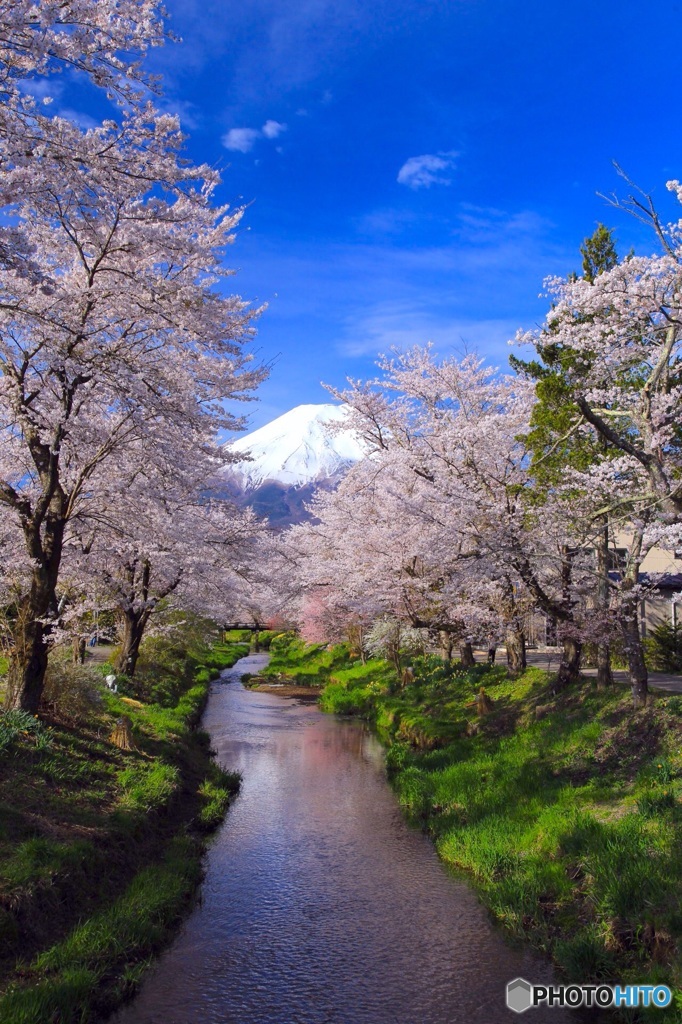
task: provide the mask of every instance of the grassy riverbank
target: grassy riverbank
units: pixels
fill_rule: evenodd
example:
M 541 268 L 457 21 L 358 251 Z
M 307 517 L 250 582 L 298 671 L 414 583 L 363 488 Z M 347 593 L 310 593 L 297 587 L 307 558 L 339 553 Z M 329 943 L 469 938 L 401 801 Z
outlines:
M 64 688 L 51 713 L 38 720 L 15 712 L 0 717 L 0 1020 L 19 1024 L 96 1022 L 134 991 L 155 953 L 171 938 L 191 902 L 202 873 L 201 862 L 206 835 L 217 826 L 240 782 L 237 776 L 221 771 L 212 758 L 207 734 L 196 729 L 212 679 L 249 650 L 243 645 L 207 646 L 194 638 L 188 647 L 160 642 L 149 645 L 141 661 L 137 697 L 110 693 L 100 682 L 109 665 L 92 666 L 72 671 L 56 664 L 55 671 L 72 681 L 70 695 Z M 110 741 L 113 728 L 123 715 L 131 722 L 134 750 L 121 750 Z
M 553 698 L 546 673 L 534 667 L 513 681 L 502 667 L 450 668 L 436 658 L 415 659 L 415 681 L 400 691 L 386 662 L 351 663 L 346 650 L 304 649 L 298 640 L 279 654 L 277 672 L 299 678 L 310 665 L 323 661 L 321 705 L 327 711 L 361 715 L 372 722 L 388 747 L 387 762 L 396 792 L 408 816 L 432 835 L 443 861 L 469 874 L 487 907 L 511 934 L 525 938 L 552 957 L 568 978 L 585 981 L 603 979 L 669 983 L 678 989 L 676 1010 L 652 1012 L 657 1021 L 682 1020 L 682 972 L 677 941 L 682 933 L 682 697 L 653 696 L 647 709 L 634 713 L 625 687 L 599 693 L 590 682 Z M 478 716 L 476 698 L 481 685 L 492 702 L 489 713 Z

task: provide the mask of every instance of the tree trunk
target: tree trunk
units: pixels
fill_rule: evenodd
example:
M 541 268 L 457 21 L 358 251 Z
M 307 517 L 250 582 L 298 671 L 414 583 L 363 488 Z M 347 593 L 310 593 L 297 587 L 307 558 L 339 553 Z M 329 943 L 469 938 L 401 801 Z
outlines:
M 613 685 L 613 676 L 611 666 L 611 651 L 609 642 L 606 642 L 597 644 L 597 688 L 602 690 Z
M 439 634 L 441 657 L 444 662 L 449 663 L 452 661 L 453 648 L 454 646 L 452 634 L 442 629 Z
M 643 527 L 637 527 L 631 542 L 629 556 L 622 587 L 623 592 L 621 618 L 620 622 L 628 664 L 629 676 L 634 708 L 646 706 L 648 692 L 648 677 L 639 625 L 639 616 L 638 611 L 639 599 L 635 589 L 639 579 L 639 570 L 642 558 Z
M 43 689 L 48 660 L 46 640 L 46 626 L 26 608 L 26 621 L 17 627 L 14 637 L 14 650 L 11 656 L 8 670 L 6 700 L 5 704 L 8 709 L 19 709 L 33 714 L 37 713 Z
M 16 621 L 13 628 L 13 649 L 10 659 L 5 707 L 24 710 L 32 714 L 37 713 L 43 691 L 48 659 L 47 639 L 51 630 L 47 621 L 57 617 L 56 587 L 61 559 L 65 523 L 59 516 L 58 498 L 54 498 L 55 507 L 50 506 L 50 510 L 44 521 L 44 532 L 41 537 L 40 524 L 28 523 L 25 527 L 25 541 L 28 554 L 33 560 L 34 566 L 29 593 L 19 604 Z
M 75 637 L 73 641 L 73 664 L 84 664 L 86 655 L 86 641 L 84 637 Z
M 565 638 L 563 642 L 563 652 L 558 672 L 555 688 L 555 693 L 563 690 L 566 686 L 579 680 L 581 655 L 582 651 L 582 643 L 576 639 L 570 638 Z
M 120 650 L 115 665 L 117 672 L 124 674 L 131 678 L 134 676 L 139 656 L 140 646 L 149 616 L 145 611 L 141 613 L 130 610 L 121 613 L 123 623 Z
M 644 657 L 643 645 L 640 634 L 637 597 L 633 595 L 624 602 L 621 624 L 626 654 L 628 661 L 629 678 L 634 708 L 644 707 L 647 701 L 648 693 L 648 673 Z
M 609 607 L 610 592 L 609 569 L 609 534 L 608 519 L 605 519 L 605 526 L 601 529 L 597 545 L 597 568 L 598 576 L 597 599 L 597 608 L 600 614 L 606 617 Z M 603 640 L 597 644 L 597 689 L 603 689 L 614 684 L 611 666 L 611 654 L 609 640 Z
M 516 616 L 508 623 L 505 638 L 508 670 L 510 674 L 517 675 L 523 672 L 527 666 L 526 655 L 525 634 L 518 621 L 518 619 Z
M 474 656 L 472 644 L 469 642 L 460 643 L 460 660 L 463 667 L 468 668 L 472 667 L 476 664 Z
M 505 576 L 501 609 L 505 623 L 505 643 L 506 647 L 508 671 L 513 675 L 519 674 L 525 670 L 527 664 L 526 659 L 525 635 L 523 630 L 522 619 L 518 609 L 514 586 L 510 578 Z

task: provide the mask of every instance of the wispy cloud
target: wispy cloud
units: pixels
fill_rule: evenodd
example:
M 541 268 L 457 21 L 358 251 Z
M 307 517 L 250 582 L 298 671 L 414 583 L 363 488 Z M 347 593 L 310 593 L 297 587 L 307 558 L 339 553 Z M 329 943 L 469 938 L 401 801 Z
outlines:
M 37 78 L 26 81 L 19 80 L 17 83 L 19 90 L 25 94 L 33 96 L 37 100 L 48 103 L 57 98 L 63 93 L 63 81 L 52 78 Z
M 360 235 L 375 237 L 398 236 L 418 220 L 418 214 L 411 208 L 403 209 L 392 207 L 381 207 L 364 214 L 356 220 L 357 229 Z
M 454 151 L 449 151 L 436 154 L 424 154 L 420 156 L 410 157 L 399 170 L 397 179 L 399 183 L 415 190 L 422 188 L 428 188 L 435 184 L 450 185 L 452 180 L 445 174 L 454 168 L 458 153 Z
M 230 129 L 222 138 L 222 143 L 228 150 L 246 153 L 251 151 L 259 139 L 264 138 L 271 140 L 277 139 L 281 134 L 287 130 L 287 125 L 269 118 L 260 129 L 246 127 Z
M 346 336 L 339 349 L 346 356 L 355 357 L 385 353 L 394 348 L 403 349 L 432 342 L 441 353 L 475 351 L 490 355 L 503 352 L 506 342 L 513 337 L 519 325 L 518 320 L 510 317 L 482 318 L 458 316 L 426 308 L 419 301 L 401 300 L 380 303 L 366 313 L 349 316 L 346 325 Z
M 329 72 L 348 67 L 349 54 L 361 46 L 371 52 L 378 50 L 386 38 L 393 35 L 395 22 L 417 24 L 429 18 L 431 3 L 416 4 L 411 0 L 301 0 L 297 3 L 284 3 L 280 0 L 251 0 L 247 3 L 230 5 L 230 17 L 225 16 L 226 0 L 168 0 L 172 29 L 193 44 L 154 49 L 151 58 L 154 68 L 162 71 L 166 79 L 180 80 L 182 73 L 207 71 L 219 61 L 232 111 L 244 110 L 244 103 L 281 102 L 283 97 L 292 91 L 296 93 L 295 105 L 313 103 L 311 97 L 301 98 L 299 90 L 314 83 L 330 97 Z
M 503 239 L 513 238 L 520 240 L 530 237 L 538 238 L 548 234 L 555 225 L 533 210 L 522 210 L 512 213 L 493 207 L 483 207 L 463 202 L 459 208 L 458 223 L 454 233 L 468 244 L 480 245 L 499 244 Z
M 89 114 L 82 111 L 66 107 L 60 107 L 57 112 L 59 116 L 76 124 L 83 130 L 89 130 L 95 128 L 99 125 L 99 121 Z

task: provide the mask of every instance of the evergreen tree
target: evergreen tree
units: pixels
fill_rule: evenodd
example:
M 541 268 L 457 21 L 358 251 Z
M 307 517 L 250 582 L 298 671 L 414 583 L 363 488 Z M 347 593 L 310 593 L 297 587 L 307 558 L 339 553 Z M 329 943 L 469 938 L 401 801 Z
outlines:
M 590 362 L 553 340 L 550 319 L 550 329 L 538 350 L 540 360 L 524 361 L 512 355 L 510 362 L 515 371 L 536 382 L 537 401 L 531 417 L 531 428 L 526 440 L 532 454 L 531 471 L 535 480 L 535 500 L 542 501 L 547 489 L 561 484 L 568 468 L 586 471 L 606 456 L 608 445 L 595 432 L 583 430 L 584 419 L 576 401 L 576 380 L 587 375 Z M 617 266 L 618 258 L 612 230 L 600 223 L 593 234 L 585 239 L 581 247 L 583 279 L 592 284 L 599 275 Z M 595 553 L 596 557 L 595 604 L 605 618 L 609 607 L 609 544 L 611 533 L 608 513 L 595 515 Z M 609 638 L 605 637 L 597 645 L 597 682 L 600 687 L 612 684 Z M 564 561 L 563 571 L 570 582 L 573 552 L 567 547 L 560 555 Z M 580 652 L 576 651 L 576 671 L 579 667 Z

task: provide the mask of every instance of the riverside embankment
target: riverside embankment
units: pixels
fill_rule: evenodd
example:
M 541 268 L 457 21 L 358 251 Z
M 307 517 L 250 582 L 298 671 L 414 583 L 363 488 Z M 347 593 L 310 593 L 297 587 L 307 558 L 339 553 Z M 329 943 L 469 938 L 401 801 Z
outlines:
M 537 982 L 551 978 L 549 965 L 526 948 L 511 948 L 496 930 L 469 885 L 447 873 L 426 836 L 407 825 L 386 779 L 383 750 L 372 732 L 360 721 L 346 721 L 322 713 L 313 703 L 243 688 L 239 680 L 242 672 L 261 672 L 267 658 L 257 655 L 238 663 L 213 688 L 203 721 L 223 767 L 243 774 L 241 791 L 209 851 L 201 899 L 177 939 L 145 981 L 137 998 L 114 1017 L 116 1024 L 353 1024 L 489 1024 L 516 1019 L 504 1006 L 505 983 L 519 974 Z M 545 1024 L 566 1024 L 577 1017 L 557 1009 L 534 1011 L 534 1020 Z
M 430 656 L 413 659 L 413 678 L 402 686 L 386 661 L 352 662 L 346 648 L 307 647 L 295 637 L 279 639 L 266 674 L 286 683 L 318 680 L 324 710 L 365 718 L 387 746 L 387 763 L 394 788 L 407 816 L 432 837 L 443 862 L 468 874 L 486 906 L 513 936 L 529 941 L 556 961 L 564 976 L 573 980 L 668 984 L 677 991 L 677 1005 L 666 1011 L 652 1010 L 654 1020 L 679 1021 L 682 971 L 678 941 L 682 930 L 682 697 L 663 694 L 652 695 L 646 708 L 633 712 L 629 689 L 618 685 L 599 692 L 589 678 L 555 696 L 550 675 L 536 667 L 513 679 L 504 667 L 465 669 Z
M 193 636 L 191 648 L 182 647 L 176 635 L 173 643 L 155 642 L 147 647 L 134 683 L 121 677 L 117 694 L 104 687 L 102 675 L 112 670 L 99 659 L 83 667 L 55 657 L 45 710 L 42 719 L 16 712 L 0 715 L 0 1020 L 5 1024 L 94 1024 L 134 990 L 151 959 L 177 930 L 201 879 L 205 836 L 221 821 L 230 797 L 238 787 L 238 777 L 223 773 L 212 759 L 206 734 L 195 729 L 208 696 L 209 681 L 245 649 L 220 645 L 212 649 Z M 111 741 L 112 730 L 126 739 L 124 750 Z M 126 696 L 122 689 L 133 689 L 144 700 Z

